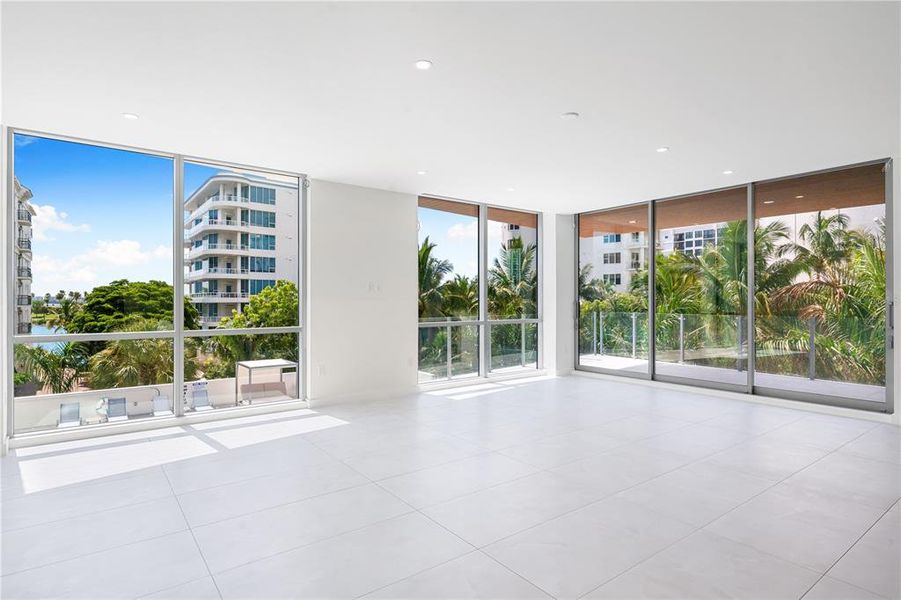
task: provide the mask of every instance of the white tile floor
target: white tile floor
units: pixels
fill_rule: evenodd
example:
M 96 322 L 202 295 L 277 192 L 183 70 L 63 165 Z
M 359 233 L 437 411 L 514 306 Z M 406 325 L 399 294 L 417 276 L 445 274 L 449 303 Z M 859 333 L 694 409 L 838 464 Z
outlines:
M 499 383 L 392 398 L 19 450 L 2 460 L 2 547 L 0 565 L 2 598 L 583 598 L 901 598 L 901 430 L 894 426 L 625 383 L 570 376 Z

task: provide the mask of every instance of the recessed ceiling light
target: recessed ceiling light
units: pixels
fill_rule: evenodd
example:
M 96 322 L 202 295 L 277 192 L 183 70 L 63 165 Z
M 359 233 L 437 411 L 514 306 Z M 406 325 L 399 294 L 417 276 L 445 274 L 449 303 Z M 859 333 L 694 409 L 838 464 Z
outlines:
M 730 175 L 734 173 L 734 171 L 730 170 L 724 170 L 722 173 L 725 175 Z
M 661 153 L 665 153 L 669 151 L 669 147 L 663 146 L 656 148 L 656 152 Z
M 634 220 L 629 220 L 628 223 L 630 224 L 634 224 L 638 221 Z
M 795 198 L 798 199 L 802 199 L 806 196 L 802 195 L 796 195 Z
M 124 112 L 123 114 L 122 112 L 122 117 L 129 120 L 135 120 L 139 119 L 139 115 L 132 113 L 128 112 Z
M 509 187 L 505 189 L 507 190 L 505 191 L 510 192 L 514 192 L 516 191 L 515 188 L 511 187 Z
M 762 203 L 768 205 L 774 203 L 774 200 L 767 200 Z
M 422 60 L 418 60 L 414 63 L 416 69 L 421 70 L 428 70 L 432 68 L 433 64 L 430 60 L 420 59 Z
M 580 114 L 577 112 L 565 112 L 560 115 L 561 120 L 562 119 L 567 120 L 574 120 L 579 118 Z
M 834 207 L 832 207 L 828 210 L 838 210 L 838 208 Z
M 422 176 L 427 175 L 428 172 L 425 170 L 418 170 L 416 174 Z

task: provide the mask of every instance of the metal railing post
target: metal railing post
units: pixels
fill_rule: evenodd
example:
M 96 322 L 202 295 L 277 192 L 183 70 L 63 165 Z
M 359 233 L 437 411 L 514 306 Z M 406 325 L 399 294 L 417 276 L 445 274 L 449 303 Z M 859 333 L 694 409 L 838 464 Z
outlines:
M 679 362 L 683 363 L 685 358 L 684 345 L 684 326 L 685 318 L 684 314 L 679 314 Z
M 525 368 L 526 362 L 526 324 L 524 321 L 521 325 L 521 366 Z
M 815 345 L 816 327 L 816 319 L 812 317 L 808 319 L 809 342 L 808 361 L 808 376 L 810 380 L 816 380 L 816 363 L 815 365 L 816 357 Z
M 633 359 L 636 358 L 637 329 L 637 313 L 632 312 L 631 316 L 632 320 L 632 350 L 631 355 Z
M 736 330 L 737 332 L 737 355 L 736 359 L 737 363 L 737 371 L 741 372 L 743 370 L 742 368 L 740 356 L 741 356 L 741 352 L 744 341 L 743 316 L 738 314 L 736 318 L 737 320 Z
M 598 351 L 599 355 L 604 355 L 605 351 L 604 342 L 604 315 L 603 311 L 598 313 L 599 321 L 598 326 L 599 346 Z
M 452 379 L 452 352 L 451 331 L 451 327 L 449 324 L 446 328 L 446 374 L 448 379 Z
M 598 353 L 597 336 L 597 328 L 598 312 L 592 312 L 592 349 L 593 353 Z

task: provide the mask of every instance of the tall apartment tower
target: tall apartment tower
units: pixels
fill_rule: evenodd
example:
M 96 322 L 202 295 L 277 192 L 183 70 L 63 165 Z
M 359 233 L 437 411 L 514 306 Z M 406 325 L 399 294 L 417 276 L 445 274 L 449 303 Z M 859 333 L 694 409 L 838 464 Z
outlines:
M 296 186 L 230 172 L 221 172 L 208 179 L 185 200 L 185 292 L 197 308 L 203 328 L 215 328 L 221 319 L 242 311 L 251 297 L 279 280 L 288 280 L 298 284 L 298 190 Z
M 32 221 L 36 211 L 29 202 L 32 197 L 32 191 L 23 185 L 15 177 L 14 184 L 16 203 L 16 334 L 30 334 L 32 326 L 31 317 L 32 294 L 31 290 L 32 272 L 31 268 L 32 256 Z

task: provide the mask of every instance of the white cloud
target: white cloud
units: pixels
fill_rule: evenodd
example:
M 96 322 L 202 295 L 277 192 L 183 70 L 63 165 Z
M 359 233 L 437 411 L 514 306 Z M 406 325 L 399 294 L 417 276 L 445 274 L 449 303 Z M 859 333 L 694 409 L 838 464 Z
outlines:
M 453 225 L 448 229 L 447 236 L 448 240 L 463 239 L 476 239 L 478 236 L 478 222 L 475 220 L 465 224 L 461 223 L 457 223 Z
M 36 214 L 33 216 L 32 225 L 33 236 L 36 241 L 46 241 L 54 239 L 48 236 L 48 232 L 52 231 L 71 232 L 90 232 L 90 225 L 86 224 L 74 224 L 67 221 L 69 215 L 65 212 L 58 212 L 54 206 L 50 205 L 44 205 L 32 204 Z
M 33 289 L 38 293 L 51 292 L 61 289 L 87 291 L 98 285 L 104 285 L 116 279 L 144 280 L 155 279 L 172 281 L 171 247 L 161 245 L 154 248 L 144 249 L 137 240 L 98 240 L 95 245 L 84 252 L 63 258 L 39 254 L 35 254 L 32 263 L 34 275 Z

